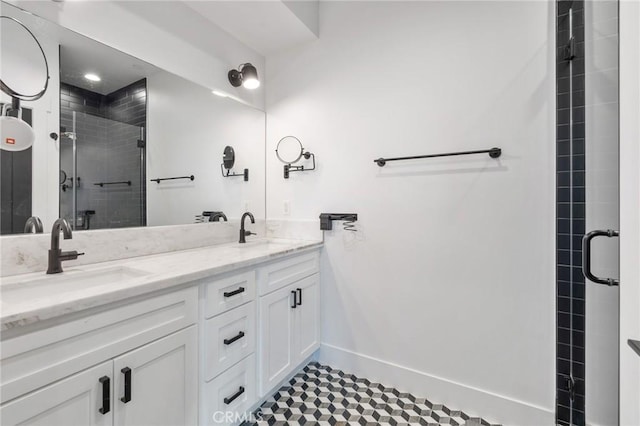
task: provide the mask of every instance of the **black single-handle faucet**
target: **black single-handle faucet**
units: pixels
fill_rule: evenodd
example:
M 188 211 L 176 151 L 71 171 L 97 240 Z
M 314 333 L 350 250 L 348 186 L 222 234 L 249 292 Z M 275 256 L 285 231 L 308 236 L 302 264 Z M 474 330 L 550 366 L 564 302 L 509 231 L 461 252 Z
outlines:
M 256 234 L 249 231 L 245 231 L 245 218 L 248 216 L 250 219 L 251 223 L 255 223 L 255 220 L 253 215 L 249 212 L 245 212 L 242 216 L 241 221 L 241 225 L 239 235 L 239 243 L 246 243 L 246 241 L 245 237 L 251 235 L 256 235 Z
M 58 218 L 53 225 L 51 235 L 51 247 L 49 251 L 47 274 L 54 274 L 63 272 L 61 261 L 74 260 L 85 253 L 79 253 L 76 251 L 69 251 L 63 252 L 60 248 L 60 232 L 62 232 L 64 239 L 72 239 L 72 230 L 70 225 L 67 220 L 63 218 Z

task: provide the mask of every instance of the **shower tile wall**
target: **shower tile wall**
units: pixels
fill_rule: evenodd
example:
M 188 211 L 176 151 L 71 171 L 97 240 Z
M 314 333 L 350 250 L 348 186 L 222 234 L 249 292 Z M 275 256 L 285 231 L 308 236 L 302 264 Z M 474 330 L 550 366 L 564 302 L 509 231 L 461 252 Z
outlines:
M 108 95 L 103 95 L 66 84 L 61 84 L 61 131 L 73 131 L 73 112 L 76 111 L 77 150 L 78 156 L 77 165 L 80 181 L 77 193 L 77 207 L 80 218 L 85 210 L 94 210 L 96 214 L 91 217 L 90 225 L 91 229 L 128 227 L 144 225 L 146 221 L 144 171 L 140 171 L 140 149 L 137 142 L 141 137 L 141 130 L 146 124 L 146 80 L 143 79 Z M 61 146 L 61 166 L 70 177 L 72 173 L 72 145 L 69 139 L 63 139 Z M 60 204 L 61 216 L 68 218 L 72 217 L 72 190 L 61 191 Z M 131 181 L 131 185 L 95 186 L 96 182 Z M 84 226 L 78 223 L 78 228 Z
M 557 1 L 557 61 L 556 83 L 557 87 L 557 134 L 556 138 L 557 200 L 557 243 L 556 247 L 557 263 L 557 298 L 556 405 L 557 423 L 561 425 L 585 425 L 585 280 L 581 270 L 582 260 L 581 240 L 585 232 L 585 92 L 584 1 Z M 570 21 L 574 38 L 573 60 L 566 59 L 566 49 L 570 36 Z M 572 19 L 568 17 L 572 8 Z

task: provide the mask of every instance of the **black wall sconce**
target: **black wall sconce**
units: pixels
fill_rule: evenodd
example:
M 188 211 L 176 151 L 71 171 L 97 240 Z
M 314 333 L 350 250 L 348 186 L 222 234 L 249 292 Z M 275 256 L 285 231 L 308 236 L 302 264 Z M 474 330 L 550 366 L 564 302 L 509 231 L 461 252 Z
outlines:
M 276 150 L 276 156 L 284 164 L 284 178 L 288 179 L 290 175 L 290 172 L 315 170 L 316 167 L 314 154 L 304 150 L 303 146 L 299 139 L 293 136 L 286 136 L 278 142 Z M 312 167 L 306 167 L 302 165 L 297 166 L 291 165 L 303 158 L 312 160 Z
M 235 163 L 235 154 L 234 149 L 230 146 L 226 146 L 223 153 L 223 163 L 221 164 L 221 168 L 222 176 L 225 177 L 243 176 L 245 182 L 249 180 L 249 169 L 245 168 L 242 174 L 235 173 L 231 173 L 231 169 L 232 169 Z M 226 173 L 224 172 L 226 168 Z
M 258 76 L 257 69 L 250 63 L 240 64 L 237 70 L 233 69 L 228 72 L 228 78 L 230 82 L 233 87 L 238 87 L 242 85 L 244 88 L 252 90 L 257 88 L 261 85 Z

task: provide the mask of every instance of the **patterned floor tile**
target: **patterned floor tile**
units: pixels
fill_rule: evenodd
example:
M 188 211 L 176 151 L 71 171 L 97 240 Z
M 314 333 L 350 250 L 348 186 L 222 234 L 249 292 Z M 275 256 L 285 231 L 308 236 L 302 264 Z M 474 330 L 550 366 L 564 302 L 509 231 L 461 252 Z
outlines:
M 327 425 L 331 426 L 350 425 L 420 425 L 489 426 L 488 421 L 477 417 L 472 418 L 460 410 L 452 410 L 441 404 L 435 404 L 424 398 L 418 398 L 408 393 L 402 393 L 396 389 L 342 372 L 320 364 L 312 362 L 290 380 L 289 385 L 282 387 L 259 408 L 258 413 L 261 420 L 253 425 Z

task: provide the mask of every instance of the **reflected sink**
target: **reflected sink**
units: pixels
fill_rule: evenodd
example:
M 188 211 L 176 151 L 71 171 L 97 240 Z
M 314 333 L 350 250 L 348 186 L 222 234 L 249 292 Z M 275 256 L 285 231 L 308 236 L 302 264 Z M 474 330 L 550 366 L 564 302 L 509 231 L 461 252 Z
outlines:
M 54 297 L 58 295 L 92 287 L 98 287 L 104 285 L 113 284 L 142 277 L 150 274 L 149 272 L 124 266 L 115 266 L 106 268 L 89 270 L 71 269 L 59 274 L 45 275 L 26 280 L 18 280 L 11 277 L 4 279 L 0 291 L 0 297 L 4 303 L 10 303 L 14 297 L 20 301 Z

